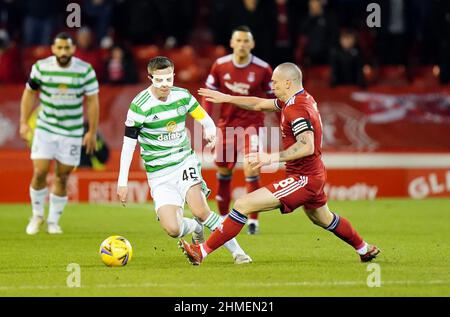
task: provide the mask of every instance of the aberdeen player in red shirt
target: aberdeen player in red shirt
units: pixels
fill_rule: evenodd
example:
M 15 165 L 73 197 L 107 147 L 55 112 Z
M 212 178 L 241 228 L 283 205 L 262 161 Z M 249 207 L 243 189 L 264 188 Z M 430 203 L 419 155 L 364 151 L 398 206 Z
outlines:
M 252 34 L 249 28 L 245 26 L 240 26 L 233 30 L 230 45 L 233 50 L 232 54 L 224 56 L 216 60 L 212 67 L 206 82 L 207 88 L 233 95 L 244 96 L 272 97 L 271 84 L 272 69 L 270 65 L 253 55 L 251 51 L 255 45 Z M 264 112 L 257 113 L 242 109 L 230 103 L 222 103 L 219 120 L 217 126 L 220 132 L 216 146 L 216 153 L 215 162 L 218 168 L 217 178 L 218 182 L 218 192 L 216 198 L 220 214 L 225 217 L 228 213 L 231 198 L 230 185 L 233 170 L 236 164 L 238 153 L 259 152 L 261 134 L 259 128 L 264 127 Z M 246 188 L 248 193 L 260 188 L 259 179 L 259 169 L 252 169 L 244 158 L 243 166 L 246 182 Z M 248 234 L 255 234 L 258 229 L 257 212 L 250 216 L 248 227 Z M 203 104 L 209 113 L 211 109 L 211 104 L 204 99 Z
M 291 63 L 283 63 L 276 68 L 272 77 L 274 93 L 278 99 L 266 99 L 255 97 L 243 97 L 233 96 L 206 89 L 200 89 L 199 93 L 208 100 L 214 102 L 228 102 L 236 104 L 245 109 L 259 111 L 281 111 L 281 128 L 284 151 L 269 154 L 261 152 L 255 153 L 250 153 L 247 157 L 251 166 L 255 168 L 279 162 L 286 162 L 286 177 L 271 183 L 235 201 L 234 207 L 222 224 L 222 228 L 214 231 L 205 243 L 197 245 L 190 245 L 181 239 L 179 244 L 192 264 L 199 265 L 205 257 L 239 233 L 247 220 L 247 216 L 255 212 L 272 210 L 278 208 L 284 213 L 289 213 L 301 206 L 313 223 L 330 231 L 354 248 L 359 255 L 362 262 L 370 261 L 376 257 L 380 251 L 376 246 L 367 244 L 355 230 L 347 219 L 339 216 L 328 209 L 326 196 L 323 190 L 326 178 L 326 172 L 321 157 L 322 125 L 316 102 L 313 97 L 304 90 L 302 83 L 302 73 L 296 65 Z

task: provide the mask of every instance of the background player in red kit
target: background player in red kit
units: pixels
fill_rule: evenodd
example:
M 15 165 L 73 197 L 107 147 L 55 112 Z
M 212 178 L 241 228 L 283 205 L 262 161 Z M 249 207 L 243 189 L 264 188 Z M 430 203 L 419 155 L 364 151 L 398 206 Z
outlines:
M 255 44 L 251 31 L 247 26 L 240 26 L 233 30 L 230 43 L 233 53 L 217 59 L 213 65 L 206 82 L 206 87 L 232 95 L 267 97 L 272 96 L 271 87 L 272 70 L 269 64 L 250 53 Z M 218 182 L 218 189 L 216 198 L 220 214 L 224 216 L 228 214 L 231 197 L 231 191 L 230 186 L 233 170 L 236 164 L 238 154 L 243 150 L 245 154 L 259 151 L 259 137 L 259 128 L 264 126 L 264 113 L 257 113 L 242 109 L 230 103 L 223 103 L 221 107 L 220 116 L 217 126 L 221 131 L 216 146 L 216 155 L 215 159 L 218 170 L 217 176 Z M 247 194 L 260 188 L 259 177 L 259 169 L 252 169 L 245 159 L 243 163 Z M 248 234 L 254 234 L 259 230 L 258 213 L 253 213 L 248 223 Z M 211 104 L 203 99 L 203 106 L 211 113 Z
M 276 162 L 286 162 L 286 178 L 275 181 L 237 200 L 233 208 L 219 229 L 214 231 L 205 243 L 198 245 L 189 245 L 184 240 L 180 240 L 180 244 L 191 263 L 197 265 L 210 253 L 238 234 L 246 222 L 249 214 L 260 211 L 266 211 L 278 208 L 284 213 L 289 213 L 302 205 L 306 214 L 314 223 L 332 232 L 354 248 L 360 256 L 362 262 L 370 261 L 377 256 L 380 251 L 376 246 L 367 244 L 354 229 L 348 220 L 332 212 L 328 209 L 326 196 L 323 190 L 326 178 L 326 172 L 321 157 L 322 125 L 316 102 L 313 97 L 303 89 L 301 71 L 294 63 L 283 63 L 276 68 L 272 76 L 274 93 L 278 99 L 266 99 L 255 97 L 240 97 L 223 94 L 219 92 L 200 88 L 199 94 L 214 102 L 230 102 L 246 109 L 258 111 L 281 111 L 281 126 L 283 145 L 286 150 L 276 153 L 251 153 L 247 156 L 252 167 L 256 168 Z

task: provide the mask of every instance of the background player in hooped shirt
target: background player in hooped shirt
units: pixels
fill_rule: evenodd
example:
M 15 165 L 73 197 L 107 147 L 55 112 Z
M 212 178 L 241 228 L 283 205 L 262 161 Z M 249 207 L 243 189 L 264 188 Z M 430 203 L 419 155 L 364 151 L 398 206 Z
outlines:
M 276 68 L 272 76 L 274 92 L 278 99 L 266 99 L 255 97 L 240 97 L 223 94 L 214 90 L 200 89 L 199 94 L 214 102 L 230 102 L 238 105 L 246 109 L 258 111 L 281 111 L 281 126 L 284 151 L 269 154 L 261 152 L 248 154 L 249 163 L 254 169 L 271 163 L 286 162 L 286 178 L 275 181 L 237 200 L 232 210 L 224 221 L 221 230 L 216 230 L 205 243 L 198 245 L 190 245 L 180 239 L 180 244 L 191 263 L 196 265 L 200 264 L 207 255 L 238 234 L 246 222 L 249 214 L 260 211 L 267 211 L 279 208 L 282 213 L 289 213 L 301 206 L 313 223 L 330 231 L 350 245 L 357 251 L 362 262 L 370 261 L 377 256 L 380 251 L 376 246 L 367 244 L 355 230 L 348 220 L 330 211 L 327 205 L 327 199 L 323 189 L 325 184 L 326 172 L 321 157 L 322 127 L 320 116 L 314 98 L 303 89 L 301 71 L 294 63 L 283 63 Z
M 214 146 L 216 134 L 216 127 L 213 121 L 188 90 L 173 86 L 174 78 L 174 63 L 165 56 L 159 56 L 150 60 L 147 71 L 153 84 L 138 94 L 131 103 L 125 124 L 125 135 L 121 155 L 117 194 L 121 202 L 125 205 L 127 197 L 128 174 L 136 144 L 139 143 L 156 212 L 162 227 L 172 237 L 181 237 L 192 233 L 193 242 L 198 243 L 203 242 L 203 225 L 212 231 L 219 227 L 221 223 L 220 216 L 210 210 L 205 197 L 209 192 L 202 178 L 200 163 L 192 149 L 185 125 L 187 114 L 191 116 L 203 126 L 205 138 L 210 145 Z M 241 249 L 236 240 L 232 239 L 224 246 L 232 253 L 235 264 L 251 263 L 251 258 Z M 183 216 L 185 201 L 189 205 L 192 212 L 198 221 Z
M 64 32 L 56 35 L 51 48 L 53 56 L 39 60 L 32 66 L 30 77 L 22 96 L 20 108 L 20 136 L 29 143 L 32 132 L 30 122 L 35 98 L 38 91 L 40 106 L 31 148 L 31 158 L 33 162 L 33 175 L 30 186 L 30 194 L 32 209 L 32 216 L 26 228 L 26 233 L 30 235 L 37 234 L 44 221 L 44 204 L 49 191 L 47 181 L 47 177 L 52 161 L 55 160 L 55 176 L 49 199 L 49 211 L 47 219 L 47 233 L 52 234 L 62 234 L 63 230 L 58 223 L 68 201 L 67 190 L 67 185 L 70 174 L 80 163 L 80 158 L 82 146 L 86 147 L 87 154 L 93 154 L 96 149 L 99 112 L 99 102 L 98 97 L 99 87 L 95 72 L 91 65 L 73 56 L 76 48 L 70 35 Z M 86 98 L 87 117 L 89 122 L 87 131 L 84 135 L 83 116 L 83 102 Z
M 251 54 L 251 50 L 256 46 L 250 29 L 246 26 L 239 26 L 233 30 L 230 43 L 233 53 L 217 59 L 213 65 L 206 82 L 207 88 L 238 96 L 251 96 L 272 97 L 271 82 L 272 70 L 269 64 Z M 231 197 L 230 185 L 232 177 L 232 173 L 237 161 L 237 156 L 243 149 L 245 154 L 258 151 L 260 146 L 260 138 L 264 137 L 260 133 L 259 128 L 264 126 L 264 113 L 255 113 L 240 108 L 230 103 L 223 103 L 221 107 L 220 116 L 217 126 L 219 130 L 218 144 L 216 146 L 216 155 L 215 159 L 218 170 L 217 176 L 218 182 L 218 188 L 216 198 L 220 214 L 224 217 L 228 214 Z M 244 158 L 243 166 L 247 192 L 251 192 L 260 188 L 259 177 L 259 169 L 251 169 L 248 163 Z M 250 217 L 248 225 L 248 234 L 254 234 L 259 230 L 258 213 L 253 213 Z M 211 113 L 211 104 L 203 99 L 203 104 L 208 112 Z

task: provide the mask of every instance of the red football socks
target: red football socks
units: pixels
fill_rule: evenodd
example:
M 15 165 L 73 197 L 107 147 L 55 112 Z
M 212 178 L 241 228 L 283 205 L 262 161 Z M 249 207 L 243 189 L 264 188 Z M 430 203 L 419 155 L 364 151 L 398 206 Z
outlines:
M 259 176 L 253 176 L 251 177 L 246 177 L 246 189 L 247 193 L 250 193 L 260 188 Z M 249 218 L 252 219 L 257 220 L 258 218 L 259 213 L 253 213 L 249 215 Z
M 208 254 L 215 250 L 239 234 L 245 224 L 247 220 L 246 216 L 241 214 L 233 208 L 232 210 L 228 215 L 223 222 L 221 227 L 219 227 L 212 233 L 208 239 L 203 245 L 204 249 Z
M 228 214 L 231 197 L 231 175 L 224 175 L 217 173 L 218 185 L 218 191 L 216 196 L 216 200 L 218 204 L 219 213 L 223 216 Z
M 364 242 L 363 240 L 352 226 L 350 222 L 346 219 L 337 215 L 337 214 L 333 213 L 334 217 L 332 222 L 326 229 L 334 233 L 338 237 L 350 245 L 357 250 L 364 246 Z

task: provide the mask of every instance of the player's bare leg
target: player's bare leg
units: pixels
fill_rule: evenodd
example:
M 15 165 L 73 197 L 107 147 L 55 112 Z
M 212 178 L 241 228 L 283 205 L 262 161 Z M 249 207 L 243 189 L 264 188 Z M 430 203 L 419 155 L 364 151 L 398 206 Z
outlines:
M 244 159 L 243 166 L 244 175 L 245 175 L 247 193 L 250 193 L 260 188 L 260 169 L 252 169 L 247 159 Z M 251 235 L 258 233 L 259 229 L 258 212 L 249 214 L 248 229 L 247 233 Z
M 56 161 L 55 170 L 55 176 L 52 190 L 50 196 L 49 215 L 47 219 L 48 229 L 48 233 L 53 234 L 61 234 L 62 230 L 59 225 L 59 220 L 68 201 L 67 192 L 67 185 L 70 174 L 73 170 L 74 166 L 66 165 L 60 162 Z
M 220 215 L 225 217 L 228 213 L 231 199 L 231 186 L 232 174 L 233 170 L 226 167 L 217 167 L 217 174 L 218 188 L 216 198 L 217 203 Z
M 193 215 L 199 223 L 202 230 L 201 231 L 193 232 L 192 237 L 192 242 L 196 244 L 204 243 L 205 239 L 204 238 L 203 223 L 209 216 L 211 212 L 209 207 L 205 196 L 203 193 L 201 184 L 197 184 L 188 189 L 186 196 L 186 201 L 190 208 Z
M 184 216 L 183 210 L 180 206 L 172 205 L 164 205 L 158 208 L 157 213 L 160 223 L 163 228 L 168 235 L 174 238 L 179 238 L 183 237 L 188 234 L 192 233 L 196 231 L 200 233 L 202 231 L 202 227 L 198 222 L 193 219 L 188 218 Z
M 372 260 L 378 255 L 380 251 L 376 246 L 367 244 L 359 235 L 348 220 L 330 211 L 326 203 L 325 205 L 316 209 L 305 209 L 306 214 L 314 224 L 332 232 L 338 237 L 353 247 L 360 256 L 361 262 L 367 262 Z
M 211 211 L 208 204 L 205 196 L 203 193 L 201 184 L 198 184 L 191 187 L 188 191 L 186 195 L 186 200 L 193 214 L 199 221 L 213 232 L 215 230 L 221 225 L 222 219 L 218 215 Z M 252 259 L 245 253 L 235 239 L 232 239 L 226 243 L 225 246 L 232 254 L 234 260 L 236 264 L 252 263 Z M 193 241 L 196 245 L 204 242 L 203 233 L 202 231 L 201 239 L 199 238 L 195 239 L 195 235 L 193 233 Z
M 253 192 L 247 194 L 235 202 L 234 207 L 222 224 L 221 230 L 215 230 L 206 242 L 200 245 L 190 245 L 182 240 L 180 242 L 182 247 L 190 262 L 195 265 L 199 265 L 205 257 L 231 239 L 238 235 L 247 221 L 247 215 L 259 211 L 259 212 L 272 210 L 280 207 L 280 201 L 274 197 L 272 193 L 267 188 L 263 187 Z
M 32 208 L 32 215 L 26 229 L 27 234 L 33 235 L 39 232 L 40 227 L 44 221 L 44 206 L 46 198 L 48 194 L 47 180 L 47 176 L 51 165 L 51 160 L 35 159 L 37 160 L 33 160 L 33 175 L 30 186 L 30 196 Z
M 67 196 L 67 185 L 69 177 L 71 173 L 74 169 L 76 167 L 72 166 L 66 165 L 60 162 L 56 161 L 55 170 L 55 177 L 53 186 L 52 191 L 52 193 L 58 196 Z
M 31 187 L 35 190 L 40 190 L 46 187 L 47 187 L 47 176 L 50 169 L 51 164 L 51 160 L 37 159 L 33 161 L 33 175 L 31 183 Z

